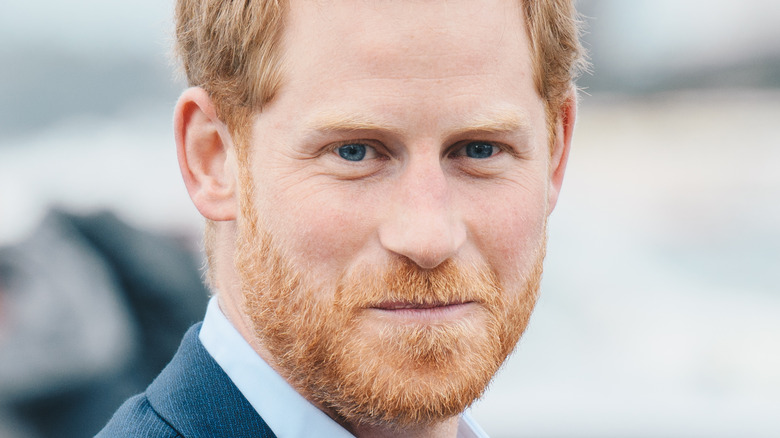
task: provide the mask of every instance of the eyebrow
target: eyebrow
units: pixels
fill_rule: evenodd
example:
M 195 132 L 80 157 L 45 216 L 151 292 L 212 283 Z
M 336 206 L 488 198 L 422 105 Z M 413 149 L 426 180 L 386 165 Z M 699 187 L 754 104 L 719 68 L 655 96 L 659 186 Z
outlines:
M 526 135 L 533 131 L 532 126 L 526 113 L 522 111 L 501 109 L 501 110 L 479 113 L 461 122 L 453 130 L 446 132 L 446 137 L 453 137 L 473 132 L 500 134 L 520 133 Z M 361 131 L 378 131 L 399 132 L 400 128 L 382 117 L 370 117 L 359 113 L 343 112 L 327 112 L 318 116 L 310 126 L 311 132 L 338 132 Z
M 528 134 L 533 130 L 529 118 L 525 112 L 521 111 L 503 110 L 498 111 L 479 113 L 474 117 L 466 121 L 452 132 L 451 135 L 457 135 L 475 132 L 497 134 L 507 134 L 519 132 L 523 134 Z
M 316 132 L 362 131 L 368 131 L 372 130 L 381 131 L 390 131 L 395 130 L 394 126 L 386 120 L 370 118 L 359 113 L 335 112 L 328 112 L 319 115 L 311 125 L 310 130 Z

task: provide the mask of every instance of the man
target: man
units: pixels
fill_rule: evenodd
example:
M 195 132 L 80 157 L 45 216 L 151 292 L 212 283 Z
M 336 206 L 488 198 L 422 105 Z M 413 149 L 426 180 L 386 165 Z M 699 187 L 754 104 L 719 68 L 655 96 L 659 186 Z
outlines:
M 182 176 L 195 206 L 207 220 L 205 243 L 214 297 L 202 325 L 191 329 L 172 363 L 144 393 L 126 402 L 100 436 L 281 436 L 485 436 L 464 410 L 479 396 L 522 334 L 536 299 L 545 251 L 546 220 L 558 199 L 577 110 L 573 78 L 581 62 L 574 8 L 567 0 L 277 1 L 179 0 L 177 8 L 177 45 L 192 87 L 184 92 L 175 108 L 175 134 Z

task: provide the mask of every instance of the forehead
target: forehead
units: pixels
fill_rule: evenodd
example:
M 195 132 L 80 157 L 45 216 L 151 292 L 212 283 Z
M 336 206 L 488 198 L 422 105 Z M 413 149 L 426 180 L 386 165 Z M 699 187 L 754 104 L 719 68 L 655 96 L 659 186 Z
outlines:
M 291 0 L 283 40 L 285 72 L 280 94 L 296 102 L 301 110 L 316 106 L 322 107 L 324 102 L 357 107 L 368 112 L 375 110 L 391 116 L 394 112 L 407 113 L 411 100 L 442 117 L 445 104 L 457 111 L 491 112 L 491 108 L 473 108 L 476 102 L 489 100 L 504 110 L 520 101 L 536 98 L 533 86 L 530 50 L 523 17 L 518 0 Z M 356 108 L 339 108 L 347 112 Z
M 332 44 L 338 47 L 360 51 L 382 49 L 386 55 L 401 54 L 408 56 L 437 54 L 442 56 L 452 52 L 464 53 L 475 47 L 480 47 L 483 54 L 488 55 L 484 49 L 506 47 L 509 39 L 515 41 L 524 34 L 524 25 L 518 0 L 349 0 L 291 0 L 287 37 L 309 46 L 320 46 Z M 436 60 L 428 58 L 428 64 Z

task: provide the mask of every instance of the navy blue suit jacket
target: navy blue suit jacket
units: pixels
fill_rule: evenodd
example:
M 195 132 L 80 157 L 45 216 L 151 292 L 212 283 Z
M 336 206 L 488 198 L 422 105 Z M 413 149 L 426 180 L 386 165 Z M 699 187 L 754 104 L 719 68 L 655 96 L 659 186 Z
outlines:
M 179 349 L 170 363 L 143 393 L 133 397 L 124 403 L 97 437 L 102 438 L 124 437 L 143 438 L 166 438 L 171 437 L 202 438 L 275 438 L 274 434 L 211 356 L 200 342 L 198 335 L 201 324 L 196 324 L 186 333 Z

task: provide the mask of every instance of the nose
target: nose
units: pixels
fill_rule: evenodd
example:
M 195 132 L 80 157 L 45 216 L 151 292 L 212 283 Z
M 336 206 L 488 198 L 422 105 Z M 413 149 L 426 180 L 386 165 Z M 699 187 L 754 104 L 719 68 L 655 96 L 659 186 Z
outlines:
M 386 216 L 379 229 L 379 239 L 384 248 L 391 252 L 409 259 L 424 269 L 432 269 L 454 256 L 466 241 L 466 230 L 454 205 L 454 197 L 438 157 L 426 162 L 409 163 L 391 192 L 390 203 Z

